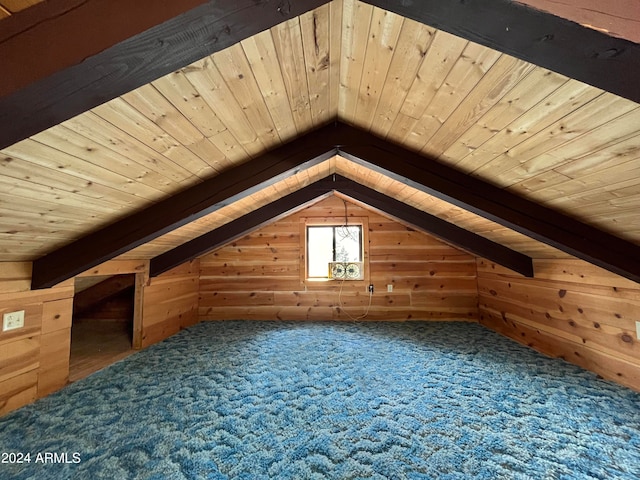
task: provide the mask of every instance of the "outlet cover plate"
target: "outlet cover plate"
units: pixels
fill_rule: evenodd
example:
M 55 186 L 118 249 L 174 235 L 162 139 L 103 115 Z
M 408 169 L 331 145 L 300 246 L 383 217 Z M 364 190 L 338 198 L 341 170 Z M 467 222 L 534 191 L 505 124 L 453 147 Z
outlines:
M 24 309 L 19 311 L 4 313 L 3 318 L 3 331 L 7 331 L 16 329 L 24 327 Z
M 635 322 L 636 326 L 636 331 L 637 339 L 639 339 L 640 341 L 640 321 L 637 321 Z
M 393 292 L 393 284 L 387 284 L 387 292 Z

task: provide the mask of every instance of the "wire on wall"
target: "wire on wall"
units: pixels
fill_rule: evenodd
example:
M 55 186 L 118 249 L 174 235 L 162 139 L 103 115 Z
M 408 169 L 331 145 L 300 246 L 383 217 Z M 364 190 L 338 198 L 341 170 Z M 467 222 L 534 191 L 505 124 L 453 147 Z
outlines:
M 369 294 L 369 300 L 368 305 L 365 311 L 362 315 L 355 317 L 350 314 L 346 311 L 342 302 L 342 293 L 344 284 L 346 279 L 343 278 L 341 282 L 339 291 L 338 296 L 338 303 L 339 311 L 344 313 L 349 319 L 353 321 L 357 321 L 362 319 L 366 317 L 369 313 L 372 302 L 372 297 L 373 293 L 370 289 Z M 343 198 L 344 208 L 344 215 L 345 219 L 344 223 L 344 227 L 348 227 L 348 218 L 347 203 Z M 345 228 L 347 235 L 351 236 L 351 233 Z M 360 239 L 351 238 L 357 241 Z

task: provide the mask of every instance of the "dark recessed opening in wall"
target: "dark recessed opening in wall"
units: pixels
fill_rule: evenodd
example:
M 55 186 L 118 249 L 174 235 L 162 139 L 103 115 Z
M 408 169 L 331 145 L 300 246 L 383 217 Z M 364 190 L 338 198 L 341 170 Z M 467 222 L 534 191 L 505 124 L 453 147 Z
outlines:
M 134 352 L 132 347 L 135 288 L 135 274 L 99 276 L 76 278 L 73 311 L 70 360 L 70 382 L 74 382 L 123 358 Z

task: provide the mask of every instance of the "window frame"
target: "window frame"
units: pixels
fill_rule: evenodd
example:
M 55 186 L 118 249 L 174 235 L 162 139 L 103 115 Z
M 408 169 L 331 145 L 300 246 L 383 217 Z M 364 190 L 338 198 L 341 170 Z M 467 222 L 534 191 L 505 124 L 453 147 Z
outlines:
M 345 217 L 300 217 L 300 236 L 301 240 L 300 249 L 300 282 L 307 287 L 316 288 L 330 288 L 338 281 L 340 280 L 326 277 L 308 277 L 308 248 L 307 227 L 322 226 L 335 226 L 337 227 L 345 225 Z M 348 217 L 347 226 L 361 226 L 361 260 L 364 271 L 363 280 L 348 280 L 349 284 L 353 286 L 368 285 L 370 281 L 369 254 L 369 238 L 368 217 Z

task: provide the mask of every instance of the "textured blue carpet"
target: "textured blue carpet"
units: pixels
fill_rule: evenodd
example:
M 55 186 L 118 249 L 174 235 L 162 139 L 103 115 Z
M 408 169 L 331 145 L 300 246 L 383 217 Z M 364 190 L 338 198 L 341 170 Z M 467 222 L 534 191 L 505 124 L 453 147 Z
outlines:
M 473 323 L 371 323 L 213 322 L 200 324 L 112 366 L 49 397 L 0 419 L 0 452 L 31 453 L 31 464 L 0 464 L 0 478 L 64 479 L 68 478 L 99 479 L 266 478 L 487 479 L 640 478 L 640 396 L 561 361 L 546 358 Z M 46 452 L 59 455 L 50 460 L 69 463 L 43 463 Z

